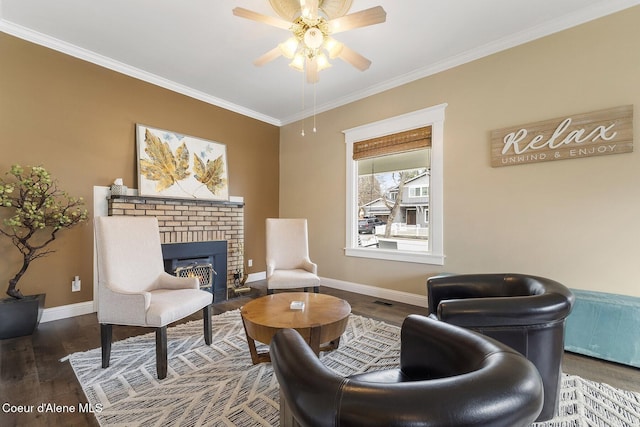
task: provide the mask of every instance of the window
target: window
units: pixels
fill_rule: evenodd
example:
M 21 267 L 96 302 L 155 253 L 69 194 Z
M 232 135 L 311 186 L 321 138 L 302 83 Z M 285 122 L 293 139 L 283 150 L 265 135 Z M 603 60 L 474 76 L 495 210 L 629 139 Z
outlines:
M 413 198 L 417 198 L 428 197 L 428 186 L 423 186 L 419 187 L 410 187 L 409 190 L 409 197 Z
M 437 106 L 417 111 L 344 131 L 347 151 L 347 199 L 346 256 L 352 256 L 444 265 L 443 243 L 443 196 L 442 192 L 443 162 L 443 131 L 445 103 Z

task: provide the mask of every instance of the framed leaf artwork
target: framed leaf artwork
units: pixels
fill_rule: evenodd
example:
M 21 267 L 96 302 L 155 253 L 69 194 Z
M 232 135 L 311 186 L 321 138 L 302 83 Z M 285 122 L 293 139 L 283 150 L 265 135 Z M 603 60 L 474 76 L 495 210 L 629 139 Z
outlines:
M 229 200 L 226 145 L 178 133 L 137 124 L 136 129 L 137 154 L 138 162 L 138 187 L 140 196 L 199 199 L 204 200 Z

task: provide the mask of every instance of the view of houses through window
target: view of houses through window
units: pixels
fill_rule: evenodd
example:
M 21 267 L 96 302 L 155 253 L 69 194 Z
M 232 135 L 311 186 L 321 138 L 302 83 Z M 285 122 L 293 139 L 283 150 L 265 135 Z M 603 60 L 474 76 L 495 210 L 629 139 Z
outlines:
M 429 252 L 429 207 L 430 161 L 431 147 L 399 152 L 357 160 L 357 186 L 358 246 L 362 248 L 381 249 L 395 249 L 403 251 L 422 252 Z
M 443 153 L 445 109 L 447 104 L 437 105 L 344 130 L 346 151 L 346 203 L 345 256 L 439 265 L 444 265 L 443 178 Z

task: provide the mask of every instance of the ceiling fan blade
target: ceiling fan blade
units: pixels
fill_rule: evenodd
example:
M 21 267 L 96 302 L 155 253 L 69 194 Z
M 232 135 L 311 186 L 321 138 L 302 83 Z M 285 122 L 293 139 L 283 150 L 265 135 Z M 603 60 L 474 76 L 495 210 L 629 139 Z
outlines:
M 265 15 L 240 7 L 233 8 L 233 14 L 236 16 L 263 23 L 279 28 L 287 30 L 291 28 L 292 24 L 291 23 L 278 18 L 276 18 Z
M 371 61 L 366 58 L 353 50 L 342 44 L 342 49 L 336 56 L 341 59 L 350 64 L 359 70 L 364 71 L 368 69 L 371 65 Z
M 310 19 L 316 19 L 318 16 L 318 12 L 319 0 L 300 0 L 300 9 L 303 16 Z
M 386 21 L 386 13 L 380 5 L 372 8 L 357 12 L 329 21 L 329 33 L 333 34 L 353 29 L 381 23 Z
M 319 80 L 318 66 L 317 61 L 313 58 L 306 58 L 305 67 L 306 79 L 308 83 L 317 83 Z
M 282 55 L 282 50 L 278 47 L 275 48 L 267 52 L 258 58 L 253 62 L 255 66 L 261 66 L 276 59 L 277 58 Z

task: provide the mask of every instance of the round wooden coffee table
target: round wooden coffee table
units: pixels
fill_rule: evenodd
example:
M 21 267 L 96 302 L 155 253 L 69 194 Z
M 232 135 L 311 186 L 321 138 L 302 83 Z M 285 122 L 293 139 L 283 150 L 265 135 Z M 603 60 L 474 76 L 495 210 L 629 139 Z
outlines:
M 269 352 L 257 353 L 255 340 L 268 345 L 275 334 L 280 329 L 291 328 L 297 330 L 308 343 L 315 353 L 334 349 L 338 347 L 341 336 L 345 330 L 351 310 L 349 303 L 341 299 L 331 296 L 317 293 L 295 292 L 285 292 L 265 296 L 251 301 L 241 308 L 241 314 L 253 364 L 270 361 Z M 304 309 L 300 310 L 292 309 L 290 304 L 295 301 L 304 302 Z

